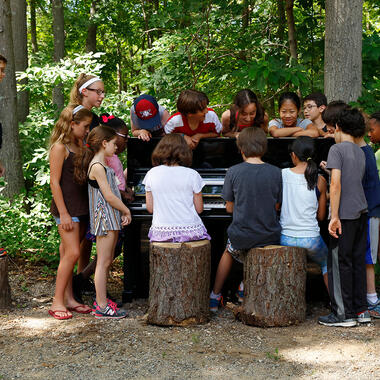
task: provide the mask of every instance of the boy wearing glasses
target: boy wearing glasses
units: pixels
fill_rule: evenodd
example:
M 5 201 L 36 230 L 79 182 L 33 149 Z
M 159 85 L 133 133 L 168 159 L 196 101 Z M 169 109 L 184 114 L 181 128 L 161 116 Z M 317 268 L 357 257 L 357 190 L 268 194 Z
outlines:
M 325 95 L 321 93 L 312 93 L 305 97 L 303 103 L 303 110 L 305 119 L 308 119 L 312 121 L 314 125 L 318 128 L 319 136 L 324 136 L 328 132 L 325 124 L 322 118 L 322 112 L 326 109 L 327 105 L 327 99 Z

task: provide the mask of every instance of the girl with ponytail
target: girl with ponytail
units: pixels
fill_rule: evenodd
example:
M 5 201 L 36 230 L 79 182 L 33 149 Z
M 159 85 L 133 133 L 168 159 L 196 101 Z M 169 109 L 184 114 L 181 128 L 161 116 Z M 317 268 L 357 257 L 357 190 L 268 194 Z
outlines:
M 117 142 L 118 135 L 115 130 L 107 126 L 102 125 L 93 129 L 88 136 L 86 146 L 76 159 L 75 164 L 75 177 L 78 182 L 84 184 L 88 183 L 90 222 L 90 231 L 96 238 L 97 260 L 94 279 L 96 292 L 96 300 L 94 304 L 93 315 L 98 319 L 118 319 L 126 317 L 126 312 L 119 309 L 113 301 L 107 298 L 106 286 L 109 269 L 113 259 L 114 250 L 121 227 L 131 223 L 131 213 L 121 200 L 120 192 L 118 188 L 114 170 L 107 165 L 106 159 L 112 157 L 118 149 Z
M 282 170 L 283 188 L 283 195 L 281 211 L 280 222 L 282 228 L 281 237 L 281 245 L 288 246 L 294 246 L 306 248 L 310 259 L 320 265 L 326 287 L 328 289 L 327 274 L 327 259 L 328 249 L 321 236 L 318 221 L 322 221 L 326 215 L 326 207 L 327 201 L 326 192 L 327 184 L 323 177 L 318 175 L 318 168 L 316 163 L 313 159 L 315 147 L 313 139 L 307 136 L 299 136 L 292 144 L 289 149 L 294 167 Z
M 74 181 L 74 158 L 82 149 L 92 118 L 92 113 L 81 105 L 70 105 L 62 111 L 51 135 L 49 161 L 50 159 L 50 185 L 53 197 L 51 205 L 51 212 L 56 221 L 61 239 L 59 250 L 60 254 L 60 261 L 57 272 L 55 295 L 49 314 L 57 319 L 72 319 L 72 311 L 84 314 L 90 313 L 91 309 L 87 306 L 77 302 L 73 297 L 72 288 L 72 272 L 80 254 L 80 244 L 83 239 L 88 220 L 88 202 L 87 187 Z

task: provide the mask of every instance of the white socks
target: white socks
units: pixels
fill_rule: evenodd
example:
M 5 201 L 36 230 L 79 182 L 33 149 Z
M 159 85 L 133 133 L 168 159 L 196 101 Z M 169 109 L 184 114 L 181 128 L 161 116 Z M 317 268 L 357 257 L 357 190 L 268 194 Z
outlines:
M 376 304 L 378 302 L 378 298 L 377 293 L 367 293 L 367 302 L 371 303 L 372 304 Z
M 217 294 L 216 294 L 212 291 L 210 295 L 210 298 L 214 299 L 218 299 L 221 295 L 221 293 Z

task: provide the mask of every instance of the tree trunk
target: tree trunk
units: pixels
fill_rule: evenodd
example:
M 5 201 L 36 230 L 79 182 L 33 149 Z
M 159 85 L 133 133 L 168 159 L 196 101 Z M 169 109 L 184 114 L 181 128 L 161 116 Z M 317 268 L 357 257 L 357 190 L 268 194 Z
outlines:
M 249 251 L 244 266 L 244 299 L 240 316 L 243 322 L 247 324 L 264 327 L 281 326 L 286 326 L 304 321 L 306 312 L 305 288 L 306 282 L 306 250 L 302 248 L 277 246 L 269 246 L 262 248 L 254 248 Z
M 37 36 L 36 27 L 36 6 L 35 1 L 37 0 L 30 0 L 30 28 L 31 38 L 32 50 L 35 54 L 38 50 Z
M 5 180 L 8 182 L 3 195 L 11 197 L 19 193 L 24 186 L 20 149 L 18 121 L 17 120 L 17 98 L 15 72 L 14 54 L 12 34 L 10 0 L 0 0 L 0 54 L 6 57 L 8 61 L 6 72 L 6 76 L 0 84 L 0 119 L 3 129 L 3 145 L 0 151 L 0 161 L 5 165 Z
M 325 4 L 326 10 L 324 74 L 324 91 L 329 101 L 341 99 L 346 102 L 356 101 L 361 94 L 362 82 L 362 18 L 363 0 L 326 0 Z
M 25 0 L 14 0 L 11 2 L 12 18 L 12 29 L 15 60 L 15 71 L 25 71 L 28 66 L 27 35 L 26 3 Z M 21 123 L 25 121 L 29 113 L 29 92 L 25 90 L 18 93 L 18 103 L 17 107 L 18 113 L 18 121 Z M 23 80 L 21 84 L 27 83 L 27 80 Z
M 167 326 L 185 326 L 193 324 L 206 323 L 209 319 L 209 292 L 211 259 L 210 252 L 210 242 L 205 240 L 183 243 L 150 243 L 150 279 L 148 323 Z
M 8 257 L 6 256 L 2 256 L 4 257 L 0 257 L 0 310 L 3 309 L 8 308 L 11 304 L 11 292 L 9 283 L 8 278 Z
M 285 31 L 286 20 L 285 13 L 284 0 L 277 0 L 278 18 L 278 37 L 282 43 L 283 39 L 284 41 Z
M 296 33 L 295 28 L 295 24 L 293 10 L 294 0 L 285 0 L 285 5 L 287 18 L 288 32 L 288 37 L 290 53 L 291 59 L 298 60 L 297 52 Z
M 65 38 L 64 33 L 64 13 L 62 0 L 51 0 L 52 4 L 53 25 L 54 47 L 54 61 L 59 62 L 64 56 L 64 42 Z M 64 100 L 63 87 L 62 83 L 58 83 L 53 90 L 53 104 L 55 104 L 59 113 L 64 107 Z
M 87 33 L 86 44 L 86 51 L 89 52 L 96 52 L 96 43 L 97 29 L 97 25 L 94 20 L 95 15 L 96 11 L 96 5 L 97 1 L 93 0 L 91 4 L 90 13 L 90 23 L 88 27 Z

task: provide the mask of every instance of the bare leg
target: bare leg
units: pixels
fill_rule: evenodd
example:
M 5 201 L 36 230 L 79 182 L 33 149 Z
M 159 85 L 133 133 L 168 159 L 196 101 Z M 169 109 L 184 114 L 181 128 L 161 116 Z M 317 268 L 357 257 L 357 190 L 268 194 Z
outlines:
M 325 285 L 328 292 L 329 294 L 328 283 L 328 276 L 327 271 L 323 276 L 323 280 Z
M 96 301 L 98 305 L 102 308 L 106 307 L 107 303 L 107 291 L 106 287 L 109 268 L 113 260 L 114 249 L 118 235 L 118 231 L 108 231 L 108 234 L 104 236 L 97 236 L 97 262 L 94 279 L 96 291 Z
M 368 264 L 366 266 L 367 290 L 367 293 L 371 294 L 372 293 L 376 293 L 375 280 L 375 278 L 374 265 Z
M 214 286 L 213 290 L 214 294 L 218 294 L 220 293 L 224 283 L 230 272 L 232 266 L 233 260 L 233 259 L 230 253 L 226 249 L 223 254 L 220 260 L 217 270 Z

